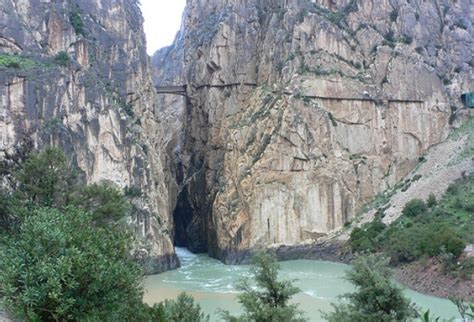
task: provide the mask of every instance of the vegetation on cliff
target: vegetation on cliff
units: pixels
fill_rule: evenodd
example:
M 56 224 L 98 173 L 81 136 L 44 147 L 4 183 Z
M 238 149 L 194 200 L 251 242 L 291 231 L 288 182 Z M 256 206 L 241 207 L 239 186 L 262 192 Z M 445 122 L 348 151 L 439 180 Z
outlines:
M 177 300 L 150 307 L 142 303 L 143 289 L 142 280 L 143 270 L 132 258 L 134 235 L 128 228 L 124 220 L 131 206 L 120 190 L 108 183 L 98 183 L 86 186 L 80 185 L 77 173 L 61 150 L 54 148 L 47 148 L 39 153 L 29 153 L 21 148 L 16 155 L 5 158 L 0 168 L 0 173 L 3 184 L 0 194 L 0 230 L 2 234 L 0 241 L 0 298 L 3 306 L 12 316 L 32 321 L 72 320 L 89 321 L 188 321 L 206 320 L 198 305 L 188 295 L 180 295 Z
M 358 252 L 383 252 L 389 256 L 392 264 L 398 265 L 419 260 L 425 257 L 431 257 L 438 256 L 444 263 L 445 267 L 450 267 L 444 271 L 462 277 L 469 278 L 474 265 L 472 257 L 459 258 L 466 245 L 474 242 L 474 175 L 470 174 L 450 185 L 444 196 L 438 201 L 431 195 L 426 202 L 418 199 L 413 199 L 406 204 L 399 219 L 388 227 L 381 223 L 380 218 L 353 230 L 350 237 L 350 244 L 353 251 Z
M 130 207 L 120 191 L 108 184 L 96 184 L 84 187 L 78 184 L 78 175 L 60 149 L 48 148 L 40 153 L 25 155 L 23 160 L 17 156 L 5 159 L 2 168 L 2 178 L 5 185 L 1 190 L 0 209 L 1 227 L 3 234 L 0 244 L 0 293 L 6 309 L 15 316 L 34 321 L 59 320 L 97 320 L 117 319 L 134 316 L 134 308 L 142 305 L 141 269 L 131 258 L 133 235 L 121 221 Z

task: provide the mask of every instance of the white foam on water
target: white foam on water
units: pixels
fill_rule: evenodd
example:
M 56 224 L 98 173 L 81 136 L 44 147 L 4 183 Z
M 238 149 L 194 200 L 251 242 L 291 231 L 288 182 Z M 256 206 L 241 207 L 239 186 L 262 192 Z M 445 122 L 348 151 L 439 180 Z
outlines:
M 226 309 L 234 307 L 238 309 L 239 305 L 236 299 L 231 295 L 222 298 L 220 294 L 235 294 L 239 293 L 234 286 L 239 279 L 252 276 L 248 266 L 228 266 L 203 254 L 194 254 L 184 248 L 176 248 L 176 252 L 182 264 L 182 268 L 163 273 L 161 281 L 170 290 L 186 291 L 191 293 L 195 292 L 196 296 L 203 295 L 198 292 L 206 292 L 206 299 L 215 296 L 217 305 L 213 301 L 205 300 L 200 303 L 206 309 L 207 313 L 211 313 L 219 307 Z M 296 296 L 301 302 L 301 309 L 307 312 L 309 317 L 319 316 L 320 309 L 329 310 L 331 302 L 337 302 L 337 296 L 354 290 L 353 286 L 344 278 L 345 271 L 350 267 L 342 264 L 314 261 L 296 260 L 282 263 L 280 279 L 296 279 L 296 286 L 302 290 L 301 297 Z M 411 291 L 407 291 L 408 295 L 416 302 L 425 308 L 429 308 L 433 314 L 448 318 L 457 315 L 457 309 L 448 301 L 427 296 Z M 160 283 L 154 276 L 151 283 Z M 155 292 L 159 293 L 161 289 L 158 285 Z

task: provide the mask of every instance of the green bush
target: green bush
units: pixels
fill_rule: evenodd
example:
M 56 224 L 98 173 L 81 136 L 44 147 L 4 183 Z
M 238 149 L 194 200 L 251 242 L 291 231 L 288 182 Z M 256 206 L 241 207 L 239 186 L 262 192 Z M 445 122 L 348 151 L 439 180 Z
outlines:
M 2 227 L 7 230 L 10 223 L 17 223 L 31 214 L 33 209 L 37 207 L 50 207 L 62 210 L 71 205 L 92 213 L 95 223 L 104 224 L 120 220 L 127 215 L 131 207 L 130 203 L 125 199 L 123 193 L 110 183 L 97 183 L 86 186 L 79 185 L 76 171 L 69 165 L 69 161 L 61 150 L 49 147 L 39 153 L 31 154 L 13 173 L 13 178 L 15 182 L 15 191 L 0 191 L 0 217 L 7 218 L 4 214 L 8 214 L 8 221 L 1 221 Z
M 393 274 L 388 267 L 388 261 L 377 255 L 371 255 L 367 257 L 360 257 L 354 261 L 353 267 L 347 274 L 347 278 L 356 288 L 356 292 L 342 296 L 348 301 L 340 304 L 332 304 L 334 308 L 334 312 L 323 315 L 323 318 L 331 322 L 374 321 L 408 321 L 415 317 L 416 313 L 411 306 L 409 299 L 405 298 L 402 289 L 392 282 L 391 278 Z
M 70 199 L 70 204 L 74 205 L 84 210 L 92 213 L 94 221 L 102 224 L 117 221 L 125 217 L 130 209 L 131 207 L 130 203 L 125 199 L 123 193 L 117 188 L 110 183 L 104 182 L 100 183 L 97 183 L 79 188 L 72 196 Z
M 39 208 L 24 220 L 17 234 L 8 237 L 4 247 L 0 248 L 0 276 L 1 294 L 5 308 L 17 318 L 35 321 L 72 320 L 111 321 L 126 320 L 133 317 L 135 307 L 140 306 L 142 296 L 141 279 L 142 273 L 138 266 L 131 261 L 130 256 L 132 242 L 131 235 L 125 229 L 115 225 L 106 227 L 93 225 L 93 215 L 76 208 L 68 208 L 63 212 L 48 208 Z
M 425 226 L 422 232 L 422 238 L 418 246 L 423 254 L 430 256 L 435 256 L 439 255 L 444 247 L 445 251 L 452 254 L 457 258 L 463 251 L 466 245 L 459 233 L 455 231 L 451 228 L 445 225 L 436 223 L 432 223 Z
M 432 208 L 437 205 L 437 200 L 434 194 L 432 193 L 431 193 L 428 198 L 426 203 L 428 208 Z
M 474 212 L 474 197 L 469 197 L 463 196 L 465 197 L 458 196 L 455 200 L 455 205 L 457 208 L 465 210 L 469 212 Z
M 80 12 L 78 8 L 75 8 L 70 14 L 70 22 L 74 29 L 77 35 L 80 35 L 85 36 L 85 27 L 83 22 L 81 16 Z
M 173 316 L 180 308 L 187 316 L 196 313 L 196 306 L 190 296 L 180 297 L 174 306 L 170 302 L 150 307 L 142 302 L 143 289 L 141 283 L 143 272 L 131 258 L 132 247 L 134 242 L 132 234 L 125 227 L 122 219 L 131 207 L 120 191 L 109 183 L 98 183 L 87 186 L 77 184 L 78 177 L 63 152 L 55 148 L 46 148 L 43 152 L 30 154 L 30 150 L 8 157 L 9 162 L 0 162 L 0 178 L 6 185 L 0 186 L 0 223 L 2 230 L 0 237 L 0 296 L 3 308 L 19 320 L 38 321 L 174 321 Z M 189 321 L 199 321 L 193 318 Z
M 56 54 L 54 58 L 54 62 L 59 65 L 64 67 L 68 66 L 70 62 L 70 58 L 68 54 L 64 51 L 62 51 L 57 54 Z
M 463 251 L 466 244 L 459 233 L 446 225 L 434 222 L 428 223 L 417 222 L 406 227 L 390 227 L 384 237 L 383 248 L 385 252 L 389 255 L 393 264 L 397 264 L 406 262 L 410 262 L 418 259 L 424 255 L 429 256 L 437 256 L 441 254 L 443 250 L 448 253 L 451 253 L 456 259 Z
M 20 55 L 0 54 L 0 67 L 8 68 L 21 69 L 28 69 L 33 68 L 39 65 L 38 62 L 34 61 L 31 59 Z
M 414 199 L 405 204 L 405 205 L 402 211 L 402 215 L 409 217 L 415 217 L 426 212 L 427 211 L 427 207 L 424 201 L 420 199 Z
M 140 188 L 135 186 L 126 186 L 124 190 L 124 193 L 126 197 L 134 198 L 136 197 L 140 197 L 142 194 L 142 192 Z
M 422 232 L 418 231 L 422 228 L 418 225 L 412 225 L 408 228 L 390 227 L 387 233 L 387 237 L 384 243 L 384 251 L 390 256 L 392 264 L 396 264 L 413 261 L 421 257 L 422 253 L 419 246 L 422 236 Z
M 386 226 L 378 220 L 368 223 L 364 224 L 361 228 L 358 227 L 354 228 L 350 235 L 350 242 L 351 248 L 353 252 L 359 252 L 368 251 L 372 252 L 376 250 L 378 242 L 376 237 L 384 230 Z
M 221 317 L 226 321 L 291 321 L 295 322 L 300 321 L 306 321 L 306 319 L 298 308 L 298 304 L 289 304 L 291 298 L 301 290 L 293 285 L 293 281 L 289 280 L 283 281 L 278 281 L 278 275 L 280 267 L 274 255 L 261 253 L 254 256 L 253 260 L 253 266 L 251 270 L 256 283 L 256 287 L 252 285 L 248 279 L 243 279 L 237 284 L 237 289 L 242 292 L 238 297 L 239 301 L 243 305 L 244 313 L 239 317 L 235 317 L 226 311 L 221 311 Z
M 17 181 L 16 190 L 13 197 L 18 199 L 21 204 L 28 206 L 62 207 L 66 204 L 68 197 L 74 188 L 77 178 L 76 174 L 70 167 L 67 159 L 63 152 L 56 148 L 49 147 L 40 153 L 30 155 L 18 171 L 13 175 Z
M 209 316 L 208 316 L 201 312 L 200 304 L 196 304 L 193 297 L 185 293 L 180 293 L 176 300 L 164 300 L 166 301 L 160 305 L 163 311 L 163 321 L 178 322 L 185 321 L 194 322 L 209 321 Z
M 397 19 L 399 14 L 398 9 L 394 9 L 390 14 L 390 19 L 392 22 L 396 22 Z
M 459 257 L 465 249 L 466 244 L 460 235 L 451 229 L 446 227 L 441 233 L 439 237 L 439 244 L 440 246 L 436 254 L 440 254 L 442 248 L 440 247 L 444 246 L 447 252 L 453 254 L 455 258 Z

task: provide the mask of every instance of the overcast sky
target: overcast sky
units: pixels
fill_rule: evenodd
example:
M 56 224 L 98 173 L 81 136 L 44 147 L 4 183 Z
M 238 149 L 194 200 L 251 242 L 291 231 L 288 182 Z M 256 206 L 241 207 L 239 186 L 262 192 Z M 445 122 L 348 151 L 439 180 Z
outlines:
M 140 0 L 142 12 L 145 20 L 144 27 L 147 40 L 147 51 L 149 55 L 152 55 L 156 50 L 166 46 L 171 45 L 177 32 L 179 29 L 181 22 L 181 17 L 185 6 L 186 0 Z

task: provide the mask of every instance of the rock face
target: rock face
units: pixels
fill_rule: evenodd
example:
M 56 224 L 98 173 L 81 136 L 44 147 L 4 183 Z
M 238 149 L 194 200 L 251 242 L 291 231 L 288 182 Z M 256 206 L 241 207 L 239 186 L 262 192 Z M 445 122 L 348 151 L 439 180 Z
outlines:
M 78 0 L 74 1 L 24 0 L 0 0 L 0 154 L 13 153 L 15 148 L 25 137 L 33 141 L 35 147 L 40 148 L 49 145 L 60 146 L 80 169 L 84 182 L 111 181 L 133 193 L 133 202 L 137 208 L 130 220 L 136 229 L 139 240 L 137 246 L 139 256 L 148 263 L 151 271 L 157 272 L 176 267 L 178 263 L 168 231 L 172 206 L 168 194 L 167 175 L 164 171 L 162 128 L 156 113 L 156 99 L 146 52 L 141 15 L 136 1 L 122 0 Z
M 156 53 L 152 59 L 155 82 L 160 85 L 187 85 L 188 98 L 159 94 L 160 118 L 168 125 L 164 133 L 169 163 L 176 181 L 169 184 L 171 204 L 177 204 L 174 214 L 174 238 L 177 243 L 196 251 L 206 251 L 228 263 L 238 263 L 249 250 L 279 244 L 292 245 L 314 240 L 340 227 L 354 216 L 375 195 L 400 181 L 418 162 L 427 149 L 445 139 L 461 105 L 458 95 L 473 88 L 474 8 L 470 0 L 438 1 L 260 0 L 249 1 L 227 0 L 188 0 L 182 28 L 173 45 Z

